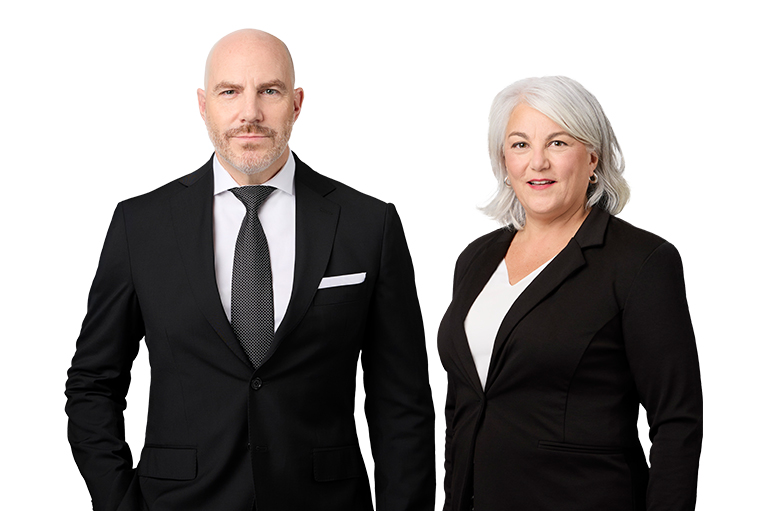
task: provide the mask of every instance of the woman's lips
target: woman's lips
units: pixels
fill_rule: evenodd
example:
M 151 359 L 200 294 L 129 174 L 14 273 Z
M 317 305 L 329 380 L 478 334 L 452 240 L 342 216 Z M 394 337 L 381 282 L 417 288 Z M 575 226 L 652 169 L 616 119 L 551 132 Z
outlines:
M 549 187 L 553 185 L 556 181 L 550 180 L 531 180 L 527 182 L 532 188 L 537 189 L 544 189 Z

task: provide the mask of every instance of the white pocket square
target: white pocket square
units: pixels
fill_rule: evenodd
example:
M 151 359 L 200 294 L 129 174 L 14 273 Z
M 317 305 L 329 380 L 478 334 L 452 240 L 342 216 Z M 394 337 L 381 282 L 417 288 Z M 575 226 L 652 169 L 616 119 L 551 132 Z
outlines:
M 352 285 L 363 283 L 366 276 L 366 272 L 352 274 L 324 277 L 320 283 L 318 289 Z

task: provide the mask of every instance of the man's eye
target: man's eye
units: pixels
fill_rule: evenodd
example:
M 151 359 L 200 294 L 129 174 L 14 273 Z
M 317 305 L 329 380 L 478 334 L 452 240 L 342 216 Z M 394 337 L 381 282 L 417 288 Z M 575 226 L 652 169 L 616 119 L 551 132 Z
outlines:
M 233 90 L 226 90 L 221 92 L 222 95 L 234 95 L 235 91 Z
M 263 92 L 264 94 L 269 95 L 275 95 L 279 92 L 277 90 L 273 89 L 265 89 Z

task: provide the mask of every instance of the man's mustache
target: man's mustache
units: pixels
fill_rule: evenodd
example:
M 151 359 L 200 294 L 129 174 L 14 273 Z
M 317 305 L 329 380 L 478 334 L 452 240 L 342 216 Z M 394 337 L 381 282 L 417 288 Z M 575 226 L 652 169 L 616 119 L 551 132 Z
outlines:
M 256 124 L 248 124 L 229 130 L 225 133 L 226 139 L 231 138 L 243 134 L 257 134 L 272 137 L 276 136 L 276 131 L 268 127 Z

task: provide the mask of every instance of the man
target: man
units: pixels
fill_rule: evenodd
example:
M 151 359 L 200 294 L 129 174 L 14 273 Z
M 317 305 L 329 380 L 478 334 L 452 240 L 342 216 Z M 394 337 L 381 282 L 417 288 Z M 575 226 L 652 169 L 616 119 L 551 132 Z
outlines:
M 214 511 L 371 510 L 373 506 L 353 417 L 356 364 L 361 352 L 366 392 L 365 408 L 375 465 L 377 510 L 434 510 L 434 461 L 433 414 L 422 325 L 410 258 L 396 209 L 316 173 L 289 151 L 288 140 L 303 103 L 304 90 L 294 87 L 293 63 L 285 45 L 273 36 L 256 30 L 241 30 L 225 37 L 212 48 L 206 65 L 205 90 L 198 90 L 199 108 L 216 150 L 212 159 L 195 172 L 150 193 L 118 204 L 107 235 L 67 384 L 70 444 L 92 496 L 94 510 L 209 510 Z M 145 445 L 136 469 L 124 438 L 123 415 L 131 365 L 143 336 L 147 345 L 152 371 Z

